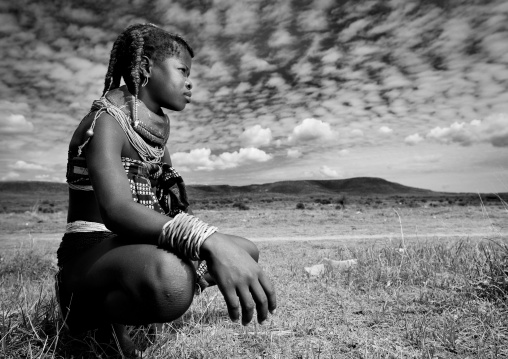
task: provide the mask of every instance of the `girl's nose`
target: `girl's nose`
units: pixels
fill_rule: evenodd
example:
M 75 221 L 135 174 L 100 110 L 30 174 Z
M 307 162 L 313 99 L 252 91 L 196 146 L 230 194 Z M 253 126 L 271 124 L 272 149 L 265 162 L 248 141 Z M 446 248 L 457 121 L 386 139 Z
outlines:
M 188 78 L 185 83 L 185 85 L 186 89 L 191 90 L 193 87 L 192 83 Z

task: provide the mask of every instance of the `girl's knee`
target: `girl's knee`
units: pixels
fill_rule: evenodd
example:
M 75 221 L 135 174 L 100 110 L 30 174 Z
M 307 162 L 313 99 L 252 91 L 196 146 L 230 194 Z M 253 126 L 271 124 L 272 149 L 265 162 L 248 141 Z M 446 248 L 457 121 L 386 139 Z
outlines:
M 194 267 L 190 261 L 179 258 L 171 253 L 158 249 L 151 259 L 150 267 L 144 280 L 143 291 L 148 299 L 147 304 L 151 306 L 151 311 L 167 319 L 165 321 L 173 320 L 184 314 L 190 306 L 194 297 L 195 283 L 195 272 Z

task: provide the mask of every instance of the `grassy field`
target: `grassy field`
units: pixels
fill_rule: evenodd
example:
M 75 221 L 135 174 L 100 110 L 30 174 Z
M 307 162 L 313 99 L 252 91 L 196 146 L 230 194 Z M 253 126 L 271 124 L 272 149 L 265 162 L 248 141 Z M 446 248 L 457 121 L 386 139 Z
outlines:
M 155 344 L 146 349 L 145 356 L 153 358 L 508 358 L 508 269 L 507 210 L 506 206 L 453 206 L 409 208 L 372 208 L 350 207 L 340 211 L 333 206 L 319 205 L 312 209 L 299 210 L 292 208 L 271 210 L 252 207 L 248 210 L 197 210 L 197 215 L 226 231 L 256 239 L 262 254 L 260 262 L 275 283 L 278 297 L 278 312 L 263 326 L 252 324 L 246 327 L 229 322 L 221 293 L 215 288 L 210 288 L 196 298 L 190 310 L 179 320 L 165 325 Z M 32 212 L 1 215 L 2 233 L 0 249 L 0 356 L 7 358 L 87 358 L 106 357 L 93 341 L 93 336 L 72 339 L 64 330 L 55 305 L 52 276 L 56 271 L 54 252 L 65 223 L 64 214 Z M 319 276 L 310 276 L 303 268 L 322 263 L 325 258 L 336 260 L 357 259 L 357 265 L 346 269 L 327 267 Z M 141 347 L 146 341 L 146 329 L 132 327 L 132 332 Z

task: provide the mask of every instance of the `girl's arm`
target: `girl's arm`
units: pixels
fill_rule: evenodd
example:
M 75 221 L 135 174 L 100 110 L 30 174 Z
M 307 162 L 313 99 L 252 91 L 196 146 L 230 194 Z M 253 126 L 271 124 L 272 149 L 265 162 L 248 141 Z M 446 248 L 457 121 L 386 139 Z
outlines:
M 125 238 L 132 238 L 138 243 L 145 243 L 156 244 L 162 227 L 168 221 L 167 217 L 133 201 L 130 187 L 120 157 L 127 154 L 132 150 L 125 134 L 117 122 L 109 114 L 102 114 L 97 120 L 95 125 L 94 134 L 87 145 L 86 150 L 87 165 L 102 219 L 107 228 Z
M 165 147 L 165 152 L 163 158 L 163 162 L 169 164 L 171 166 L 172 166 L 172 162 L 171 160 L 169 151 L 167 147 Z
M 156 244 L 162 228 L 169 218 L 132 200 L 130 187 L 120 157 L 129 151 L 131 147 L 123 131 L 116 121 L 107 114 L 103 114 L 97 120 L 93 136 L 87 146 L 86 155 L 88 168 L 97 201 L 103 221 L 107 228 L 125 238 L 131 238 L 137 243 L 145 243 Z M 231 319 L 237 322 L 241 310 L 243 324 L 250 323 L 256 307 L 259 322 L 266 320 L 268 311 L 274 312 L 276 305 L 275 292 L 269 279 L 259 266 L 244 249 L 234 242 L 236 237 L 216 232 L 205 240 L 201 248 L 201 258 L 206 260 L 211 274 L 214 278 L 225 299 Z M 169 151 L 164 161 L 169 160 Z

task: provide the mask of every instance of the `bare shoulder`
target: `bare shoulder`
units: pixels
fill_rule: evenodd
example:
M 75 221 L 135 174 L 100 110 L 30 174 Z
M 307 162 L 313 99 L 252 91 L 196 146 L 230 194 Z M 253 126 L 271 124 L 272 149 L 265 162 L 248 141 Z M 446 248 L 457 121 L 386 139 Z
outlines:
M 85 143 L 89 139 L 96 138 L 109 139 L 109 141 L 118 142 L 119 140 L 122 144 L 126 139 L 125 134 L 120 126 L 113 116 L 105 112 L 101 113 L 96 119 L 96 112 L 92 112 L 85 116 L 76 129 L 70 142 L 69 149 L 72 151 Z M 92 142 L 100 142 L 100 140 L 96 140 Z

